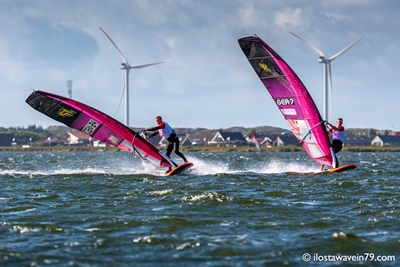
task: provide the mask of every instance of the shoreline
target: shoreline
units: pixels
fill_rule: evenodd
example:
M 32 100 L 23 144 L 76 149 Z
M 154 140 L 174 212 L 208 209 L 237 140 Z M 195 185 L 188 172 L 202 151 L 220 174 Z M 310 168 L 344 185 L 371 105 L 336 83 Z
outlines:
M 215 153 L 222 152 L 253 152 L 257 153 L 280 152 L 306 152 L 302 147 L 296 146 L 270 147 L 265 148 L 261 151 L 257 151 L 255 147 L 241 146 L 236 147 L 230 146 L 222 146 L 218 147 L 214 146 L 181 146 L 180 149 L 183 152 L 211 152 Z M 54 152 L 127 152 L 117 147 L 108 146 L 106 147 L 71 146 L 36 147 L 24 148 L 19 146 L 17 147 L 0 147 L 0 152 L 47 152 L 45 151 Z M 342 152 L 400 152 L 400 147 L 386 146 L 381 147 L 379 146 L 346 146 L 342 148 Z M 163 148 L 157 147 L 158 149 L 163 150 Z

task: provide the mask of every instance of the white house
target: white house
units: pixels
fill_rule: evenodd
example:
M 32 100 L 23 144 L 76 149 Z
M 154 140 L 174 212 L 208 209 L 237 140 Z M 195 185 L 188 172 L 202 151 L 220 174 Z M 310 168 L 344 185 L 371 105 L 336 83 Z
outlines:
M 383 145 L 390 146 L 400 146 L 400 136 L 387 136 L 379 135 L 375 137 L 371 142 L 372 145 L 385 146 Z
M 238 132 L 217 132 L 209 143 L 210 144 L 238 144 L 240 143 L 247 144 L 247 142 L 242 133 Z
M 72 132 L 68 132 L 69 138 L 69 144 L 74 145 L 80 145 L 84 146 L 86 145 L 90 146 L 93 145 L 93 141 L 95 141 L 98 139 L 95 139 L 88 135 L 82 132 L 78 131 L 70 131 Z

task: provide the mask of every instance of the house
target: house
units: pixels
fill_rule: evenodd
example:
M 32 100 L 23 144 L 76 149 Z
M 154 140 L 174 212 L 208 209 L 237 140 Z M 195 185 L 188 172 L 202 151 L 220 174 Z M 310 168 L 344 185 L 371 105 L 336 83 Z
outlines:
M 99 147 L 106 147 L 107 145 L 106 143 L 96 139 L 82 132 L 78 131 L 72 131 L 67 134 L 71 137 L 69 137 L 66 143 L 65 140 L 59 140 L 60 142 L 62 141 L 66 144 L 71 145 L 90 146 Z
M 159 135 L 158 134 L 146 140 L 154 146 L 160 146 L 161 144 L 161 142 L 163 138 Z
M 64 145 L 68 145 L 69 143 L 69 138 L 58 138 L 57 142 L 60 144 Z
M 215 136 L 212 134 L 183 134 L 185 135 L 179 134 L 178 137 L 180 141 L 180 145 L 183 146 L 203 145 L 207 145 L 212 139 Z M 162 146 L 166 146 L 168 145 L 168 141 L 164 138 L 163 137 L 159 144 Z
M 37 146 L 56 146 L 59 141 L 59 139 L 54 137 L 49 137 L 46 139 L 41 139 L 34 142 L 33 144 Z
M 261 149 L 263 146 L 268 148 L 272 146 L 273 142 L 276 138 L 277 137 L 271 137 L 273 136 L 267 137 L 255 137 L 251 138 L 247 136 L 246 139 L 249 145 L 250 144 L 254 144 L 254 146 L 256 141 L 259 145 Z M 256 140 L 253 139 L 255 138 Z
M 222 132 L 217 132 L 209 143 L 210 144 L 217 144 L 215 145 L 224 144 L 235 144 L 233 145 L 247 144 L 247 142 L 242 133 L 238 132 L 224 132 L 220 131 Z
M 68 132 L 69 138 L 69 144 L 72 145 L 85 145 L 90 146 L 92 145 L 92 141 L 95 141 L 96 139 L 82 132 L 78 131 L 70 131 L 72 132 Z
M 15 142 L 15 134 L 11 134 L 3 133 L 1 134 L 0 135 L 0 146 L 11 146 L 13 142 L 14 144 Z
M 264 137 L 262 141 L 258 143 L 262 146 L 271 147 L 273 144 L 273 140 L 276 140 L 277 137 L 275 136 L 272 136 L 268 137 Z
M 105 147 L 108 145 L 104 142 L 102 142 L 98 140 L 94 140 L 92 143 L 94 148 L 95 147 Z
M 346 137 L 344 141 L 344 145 L 347 146 L 370 146 L 373 139 L 374 138 L 364 137 Z
M 400 136 L 387 136 L 379 135 L 374 138 L 373 139 L 371 142 L 372 145 L 383 146 L 400 146 Z
M 191 134 L 186 138 L 190 139 L 191 145 L 206 145 L 213 139 L 214 135 L 215 134 Z
M 178 135 L 178 137 L 180 141 L 180 145 L 183 146 L 191 146 L 192 144 L 192 142 L 190 138 L 189 139 L 189 134 L 185 134 L 187 135 Z
M 281 135 L 277 137 L 273 143 L 274 146 L 279 146 L 294 145 L 299 146 L 300 144 L 299 140 L 293 135 L 292 135 L 284 134 L 286 135 Z

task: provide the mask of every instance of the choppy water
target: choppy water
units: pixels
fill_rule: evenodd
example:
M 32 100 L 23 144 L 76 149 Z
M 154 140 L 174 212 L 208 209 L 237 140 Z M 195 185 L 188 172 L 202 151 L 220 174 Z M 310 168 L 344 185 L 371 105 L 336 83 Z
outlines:
M 195 169 L 188 175 L 164 177 L 161 172 L 143 164 L 128 153 L 88 152 L 44 152 L 36 153 L 0 152 L 0 266 L 285 266 L 338 266 L 342 264 L 372 266 L 396 266 L 400 260 L 400 207 L 399 202 L 400 174 L 399 153 L 362 153 L 340 152 L 339 157 L 340 163 L 356 163 L 359 168 L 343 173 L 318 173 L 318 166 L 310 160 L 305 153 L 184 153 L 195 165 Z M 354 256 L 345 260 L 332 259 L 333 256 Z

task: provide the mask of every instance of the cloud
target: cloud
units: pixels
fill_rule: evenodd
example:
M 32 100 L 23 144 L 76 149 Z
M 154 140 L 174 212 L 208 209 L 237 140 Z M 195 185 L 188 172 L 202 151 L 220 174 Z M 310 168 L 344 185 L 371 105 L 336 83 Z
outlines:
M 323 66 L 317 62 L 318 56 L 288 31 L 293 31 L 329 55 L 333 55 L 365 33 L 366 37 L 342 57 L 332 63 L 334 94 L 334 99 L 347 98 L 349 93 L 340 88 L 355 87 L 354 91 L 363 92 L 351 106 L 338 101 L 334 103 L 333 110 L 338 115 L 362 125 L 367 121 L 380 127 L 398 119 L 397 113 L 387 114 L 385 110 L 395 110 L 399 93 L 395 81 L 399 59 L 400 20 L 398 14 L 400 1 L 346 0 L 329 1 L 293 0 L 278 1 L 266 0 L 229 0 L 207 1 L 175 0 L 122 0 L 118 1 L 100 0 L 64 0 L 56 1 L 0 0 L 0 34 L 5 38 L 0 38 L 0 77 L 2 82 L 0 104 L 3 114 L 11 114 L 2 119 L 0 126 L 15 126 L 31 124 L 52 125 L 53 121 L 29 108 L 24 101 L 34 87 L 66 96 L 66 80 L 73 80 L 73 97 L 79 101 L 95 107 L 108 114 L 114 115 L 124 79 L 124 72 L 120 70 L 121 59 L 115 48 L 98 27 L 103 28 L 115 42 L 132 65 L 172 59 L 168 63 L 131 71 L 130 76 L 132 123 L 144 125 L 149 121 L 153 123 L 153 110 L 165 111 L 179 126 L 224 127 L 240 124 L 268 125 L 282 127 L 287 127 L 286 123 L 258 78 L 247 62 L 237 43 L 238 38 L 257 34 L 284 58 L 308 88 L 318 106 L 322 106 Z M 386 100 L 388 109 L 376 109 L 374 114 L 369 114 L 365 104 L 375 101 L 381 95 L 376 93 L 378 87 L 394 97 Z M 123 121 L 123 104 L 116 118 Z M 194 120 L 184 114 L 199 114 Z M 352 111 L 358 110 L 365 116 L 359 116 Z
M 302 10 L 299 8 L 294 9 L 290 8 L 287 8 L 283 11 L 279 11 L 275 13 L 274 20 L 274 24 L 278 26 L 280 28 L 284 30 L 286 30 L 289 26 L 293 27 L 297 27 L 303 24 L 304 22 L 302 18 Z
M 254 27 L 258 25 L 260 20 L 257 17 L 257 13 L 253 6 L 252 5 L 240 9 L 239 11 L 240 23 L 243 28 L 250 27 Z

